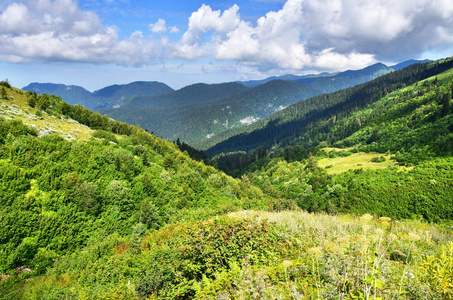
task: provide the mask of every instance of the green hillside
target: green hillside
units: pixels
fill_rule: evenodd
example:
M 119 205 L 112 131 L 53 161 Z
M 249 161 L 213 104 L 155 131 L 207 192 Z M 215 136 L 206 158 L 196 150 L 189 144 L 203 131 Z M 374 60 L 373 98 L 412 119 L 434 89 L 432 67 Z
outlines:
M 303 134 L 291 141 L 282 129 L 282 142 L 267 148 L 265 142 L 255 151 L 234 153 L 217 160 L 218 165 L 241 177 L 236 179 L 192 159 L 175 144 L 156 137 L 138 127 L 116 121 L 77 105 L 71 106 L 56 96 L 40 95 L 11 88 L 7 82 L 1 82 L 0 160 L 0 299 L 452 299 L 453 287 L 453 207 L 453 158 L 443 145 L 448 145 L 451 110 L 449 98 L 453 73 L 441 62 L 434 70 L 428 64 L 407 76 L 428 78 L 398 90 L 397 76 L 389 86 L 386 78 L 383 84 L 368 89 L 380 96 L 369 100 L 345 91 L 337 102 L 355 99 L 365 102 L 361 107 L 348 105 L 337 111 L 335 121 L 328 116 L 310 124 L 313 147 L 300 147 L 307 142 Z M 346 126 L 348 118 L 360 119 L 360 125 L 352 129 Z M 398 148 L 411 142 L 414 148 Z M 386 90 L 391 85 L 395 92 Z
M 451 105 L 453 79 L 452 58 L 439 62 L 414 66 L 382 77 L 372 82 L 347 90 L 306 100 L 274 115 L 255 130 L 260 124 L 250 126 L 250 132 L 235 136 L 210 150 L 229 149 L 236 151 L 216 156 L 218 167 L 237 177 L 246 175 L 250 182 L 260 187 L 270 195 L 295 200 L 299 207 L 312 212 L 326 211 L 332 213 L 370 213 L 397 218 L 421 218 L 432 221 L 451 220 L 453 216 L 451 201 L 453 197 L 453 151 L 453 111 Z M 417 77 L 421 79 L 409 85 L 405 85 Z M 338 147 L 333 149 L 325 146 Z
M 137 127 L 118 122 L 78 106 L 71 106 L 55 96 L 39 95 L 11 88 L 5 81 L 5 86 L 1 86 L 0 151 L 0 228 L 0 274 L 12 274 L 19 268 L 30 270 L 32 277 L 45 273 L 55 260 L 112 237 L 128 237 L 137 229 L 141 235 L 171 223 L 206 218 L 220 213 L 252 207 L 264 208 L 272 201 L 258 189 L 246 183 L 227 176 L 212 168 L 193 160 L 186 154 L 179 151 L 177 146 L 154 136 Z M 2 277 L 1 293 L 5 288 Z
M 447 100 L 451 87 L 451 77 L 448 72 L 437 79 L 433 77 L 430 81 L 418 82 L 447 71 L 453 67 L 453 59 L 447 59 L 443 61 L 413 65 L 352 88 L 329 94 L 320 95 L 297 103 L 249 126 L 226 132 L 211 139 L 203 148 L 212 155 L 237 151 L 248 151 L 262 147 L 269 149 L 282 149 L 287 146 L 301 146 L 307 148 L 314 147 L 324 142 L 328 145 L 333 145 L 347 138 L 349 147 L 360 142 L 370 144 L 378 141 L 379 133 L 372 134 L 376 128 L 378 132 L 382 126 L 391 126 L 391 133 L 381 142 L 389 142 L 388 137 L 397 138 L 401 136 L 396 127 L 392 127 L 390 123 L 398 122 L 404 133 L 423 134 L 423 129 L 417 129 L 424 126 L 442 127 L 444 131 L 433 134 L 427 129 L 427 134 L 420 143 L 424 145 L 430 143 L 435 147 L 435 142 L 428 139 L 440 138 L 440 134 L 448 134 L 448 127 L 441 123 L 450 122 L 449 114 L 451 110 Z M 384 150 L 402 150 L 402 144 L 395 144 L 391 142 Z M 423 117 L 428 113 L 427 103 L 436 112 L 428 118 Z M 357 131 L 361 131 L 361 138 L 350 140 Z M 404 136 L 403 140 L 407 143 L 415 142 L 408 136 Z M 415 116 L 415 109 L 421 107 Z M 404 127 L 412 126 L 413 130 Z M 443 102 L 447 103 L 444 108 Z

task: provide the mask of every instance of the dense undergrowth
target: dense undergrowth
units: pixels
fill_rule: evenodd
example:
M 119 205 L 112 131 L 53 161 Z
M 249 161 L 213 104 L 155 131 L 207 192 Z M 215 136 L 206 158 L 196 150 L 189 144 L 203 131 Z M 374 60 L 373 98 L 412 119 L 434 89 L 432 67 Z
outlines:
M 266 212 L 243 211 L 211 219 L 207 221 L 170 225 L 143 236 L 139 228 L 134 228 L 134 233 L 129 237 L 111 236 L 107 239 L 58 260 L 45 276 L 31 277 L 26 270 L 18 270 L 19 276 L 14 279 L 16 283 L 5 297 L 21 297 L 25 299 L 272 299 L 452 299 L 453 275 L 453 256 L 452 231 L 437 225 L 432 225 L 419 221 L 400 222 L 386 217 L 374 218 L 370 215 L 356 217 L 348 215 L 334 216 L 323 214 L 310 214 L 302 211 Z M 12 283 L 7 280 L 1 283 L 3 288 Z
M 328 174 L 327 169 L 318 167 L 316 158 L 289 163 L 282 159 L 273 159 L 259 169 L 247 174 L 245 178 L 271 196 L 294 200 L 301 208 L 311 212 L 348 213 L 362 214 L 369 213 L 380 216 L 387 216 L 400 219 L 422 219 L 438 222 L 453 220 L 453 208 L 451 204 L 453 197 L 453 161 L 451 157 L 427 161 L 409 170 L 398 170 L 395 166 L 382 169 L 367 169 L 361 168 L 333 175 Z

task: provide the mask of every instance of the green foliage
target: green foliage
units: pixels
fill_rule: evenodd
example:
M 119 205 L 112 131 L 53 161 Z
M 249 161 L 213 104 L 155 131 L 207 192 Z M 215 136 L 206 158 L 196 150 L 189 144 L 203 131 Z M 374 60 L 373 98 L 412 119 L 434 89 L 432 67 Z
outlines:
M 386 160 L 385 157 L 381 156 L 379 157 L 373 157 L 371 161 L 374 162 L 378 163 L 383 162 L 387 161 Z
M 451 175 L 453 171 L 453 163 L 452 158 L 442 158 L 422 163 L 408 172 L 398 171 L 391 167 L 386 169 L 352 170 L 332 176 L 327 174 L 326 170 L 317 166 L 316 158 L 288 163 L 280 158 L 271 159 L 260 169 L 250 172 L 247 176 L 251 183 L 258 186 L 269 195 L 286 199 L 293 199 L 302 209 L 314 212 L 325 211 L 331 213 L 352 213 L 361 214 L 370 213 L 403 219 L 408 218 L 423 218 L 430 221 L 452 220 L 453 216 L 450 200 L 453 196 Z M 375 157 L 376 162 L 382 161 L 380 157 Z M 327 155 L 322 153 L 321 157 Z
M 453 241 L 447 244 L 442 246 L 440 252 L 435 255 L 426 255 L 421 263 L 421 268 L 423 272 L 424 278 L 429 284 L 436 293 L 432 296 L 438 297 L 444 299 L 453 299 Z
M 452 290 L 450 285 L 451 231 L 417 221 L 399 222 L 386 217 L 376 218 L 368 214 L 361 217 L 317 215 L 302 212 L 286 211 L 281 213 L 249 212 L 244 211 L 205 221 L 170 225 L 144 235 L 144 225 L 140 223 L 134 225 L 129 239 L 112 235 L 89 245 L 82 251 L 76 251 L 70 256 L 61 257 L 45 276 L 33 277 L 25 281 L 13 281 L 26 275 L 25 271 L 0 283 L 0 289 L 19 299 L 53 298 L 66 297 L 76 299 L 145 299 L 217 299 L 222 298 L 235 299 L 318 298 L 322 299 L 339 298 L 397 298 L 401 299 L 428 298 L 448 298 Z M 389 253 L 400 253 L 401 259 L 395 261 Z
M 0 225 L 2 229 L 0 236 L 0 271 L 5 272 L 21 266 L 29 268 L 34 272 L 42 273 L 53 264 L 53 259 L 62 255 L 68 255 L 87 245 L 90 237 L 99 240 L 116 232 L 123 236 L 134 234 L 140 237 L 142 229 L 151 230 L 158 229 L 177 215 L 177 210 L 184 207 L 188 209 L 206 208 L 204 218 L 254 205 L 265 207 L 270 200 L 259 189 L 228 177 L 213 168 L 192 160 L 173 145 L 134 127 L 125 127 L 132 135 L 116 138 L 110 131 L 98 130 L 93 133 L 99 138 L 88 141 L 78 141 L 70 142 L 56 135 L 48 135 L 37 139 L 37 131 L 15 120 L 7 121 L 0 118 L 0 215 Z M 189 211 L 184 217 L 188 218 L 193 213 Z M 115 139 L 115 143 L 104 142 Z M 143 224 L 139 229 L 135 224 Z
M 452 74 L 449 72 L 445 77 L 440 75 L 437 83 L 425 79 L 449 70 L 453 67 L 453 59 L 450 58 L 439 62 L 413 65 L 398 71 L 393 72 L 366 83 L 330 94 L 319 95 L 297 103 L 249 126 L 229 131 L 210 140 L 210 148 L 206 151 L 212 155 L 231 152 L 244 151 L 248 152 L 262 146 L 274 150 L 296 145 L 306 148 L 312 148 L 325 141 L 329 145 L 339 144 L 348 137 L 348 142 L 345 146 L 355 145 L 361 142 L 370 144 L 374 149 L 374 142 L 386 141 L 390 149 L 402 148 L 401 141 L 406 144 L 415 143 L 417 135 L 422 135 L 423 139 L 420 143 L 430 143 L 448 130 L 449 126 L 441 128 L 444 122 L 451 124 L 449 120 L 440 119 L 442 106 L 438 104 L 426 107 L 431 113 L 429 117 L 424 116 L 416 125 L 415 118 L 411 121 L 414 127 L 411 131 L 407 129 L 407 120 L 398 120 L 402 116 L 410 114 L 421 105 L 417 103 L 421 100 L 428 104 L 434 100 L 437 104 L 436 93 L 441 84 L 441 94 L 447 93 L 446 89 L 450 90 Z M 398 138 L 401 131 L 408 134 L 395 144 L 388 137 Z M 390 126 L 391 130 L 388 135 L 382 132 L 381 125 Z M 427 84 L 407 87 L 421 80 Z M 356 132 L 368 132 L 358 138 Z M 416 131 L 422 124 L 427 127 Z M 434 135 L 431 130 L 437 130 Z M 432 125 L 432 121 L 439 121 Z
M 6 90 L 4 86 L 3 85 L 0 89 L 0 98 L 3 99 L 8 99 L 8 95 Z
M 9 89 L 11 88 L 11 86 L 8 80 L 9 79 L 5 79 L 5 80 L 0 81 L 0 86 L 5 87 Z

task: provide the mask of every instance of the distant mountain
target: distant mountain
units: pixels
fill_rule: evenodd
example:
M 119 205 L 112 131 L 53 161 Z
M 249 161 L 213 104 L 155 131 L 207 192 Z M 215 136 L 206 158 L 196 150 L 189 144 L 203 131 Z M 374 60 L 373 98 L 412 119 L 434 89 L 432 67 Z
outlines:
M 390 67 L 395 70 L 399 70 L 404 68 L 413 64 L 420 63 L 424 63 L 429 62 L 431 61 L 427 59 L 423 60 L 416 60 L 410 59 L 412 60 L 408 60 L 401 63 L 396 64 Z
M 248 88 L 238 83 L 230 82 L 232 83 L 210 84 L 198 83 L 184 87 L 174 92 L 155 96 L 149 95 L 143 95 L 128 99 L 122 102 L 122 105 L 138 107 L 172 107 L 184 105 L 198 105 L 211 103 L 219 101 L 221 99 L 231 97 L 248 90 Z
M 287 75 L 275 76 L 269 77 L 261 80 L 257 80 L 239 81 L 237 82 L 247 87 L 253 87 L 275 80 L 284 80 L 289 81 L 304 82 L 308 83 L 323 77 L 331 77 L 339 73 L 330 73 L 324 72 L 319 74 L 299 75 L 285 74 Z
M 187 143 L 200 147 L 206 145 L 205 141 L 227 130 L 242 127 L 255 122 L 299 101 L 324 93 L 331 93 L 366 82 L 393 71 L 395 67 L 390 68 L 382 63 L 378 63 L 360 70 L 350 70 L 338 73 L 323 73 L 315 75 L 298 76 L 294 75 L 285 75 L 278 77 L 271 77 L 261 81 L 236 82 L 217 84 L 194 84 L 175 91 L 163 83 L 155 82 L 135 82 L 124 85 L 112 85 L 91 93 L 80 87 L 50 84 L 42 84 L 34 83 L 23 89 L 50 94 L 55 93 L 72 104 L 80 104 L 88 108 L 98 110 L 116 119 L 132 124 L 139 125 L 167 139 L 174 140 L 178 138 Z M 408 61 L 400 65 L 413 63 L 418 61 Z
M 382 64 L 377 64 L 360 70 L 350 71 L 334 74 L 309 75 L 301 77 L 290 75 L 281 77 L 292 80 L 275 79 L 253 87 L 247 87 L 240 83 L 209 84 L 195 84 L 170 93 L 154 97 L 136 97 L 122 101 L 119 108 L 107 108 L 99 111 L 104 114 L 127 123 L 139 125 L 167 139 L 174 140 L 178 138 L 187 143 L 200 147 L 209 139 L 229 129 L 243 127 L 268 116 L 298 101 L 320 94 L 333 92 L 363 83 L 393 71 L 394 70 Z
M 51 95 L 52 93 L 61 97 L 70 104 L 79 104 L 89 109 L 95 109 L 115 106 L 125 99 L 137 96 L 155 96 L 175 91 L 165 84 L 158 82 L 151 82 L 140 81 L 127 84 L 119 85 L 112 85 L 96 91 L 92 93 L 79 86 L 49 83 L 32 83 L 22 89 L 40 94 L 45 93 Z
M 375 69 L 379 68 L 385 70 L 399 70 L 410 65 L 417 63 L 423 63 L 431 61 L 429 60 L 415 60 L 411 59 L 395 65 L 389 66 L 384 65 L 386 64 L 378 63 L 360 70 L 350 70 L 342 72 L 330 73 L 325 72 L 318 74 L 300 75 L 296 75 L 288 74 L 280 76 L 274 76 L 259 80 L 237 81 L 247 87 L 254 87 L 261 84 L 266 83 L 273 80 L 284 80 L 297 82 L 304 83 L 310 83 L 317 80 L 321 79 L 352 77 L 361 76 L 370 75 L 374 75 Z
M 119 104 L 120 102 L 132 97 L 149 96 L 156 96 L 164 94 L 173 92 L 174 90 L 167 85 L 163 83 L 154 81 L 152 82 L 138 81 L 127 84 L 119 85 L 115 85 L 109 86 L 93 92 L 93 96 L 108 99 L 108 102 L 103 106 L 98 107 L 96 108 L 112 107 Z
M 70 104 L 79 104 L 83 106 L 88 108 L 92 108 L 100 104 L 104 99 L 96 99 L 92 93 L 82 87 L 73 85 L 69 85 L 50 83 L 41 83 L 35 82 L 30 84 L 23 88 L 23 90 L 35 92 L 40 95 L 44 93 L 50 95 L 54 94 L 61 97 Z
M 395 95 L 378 105 L 374 104 L 386 95 L 399 89 L 453 68 L 453 59 L 448 59 L 438 64 L 432 64 L 428 63 L 417 66 L 413 65 L 363 84 L 331 94 L 319 95 L 297 103 L 249 126 L 228 131 L 214 137 L 200 147 L 212 155 L 224 153 L 243 151 L 247 152 L 262 147 L 269 149 L 282 149 L 288 146 L 300 146 L 304 148 L 315 147 L 324 141 L 328 145 L 333 145 L 340 140 L 349 138 L 347 146 L 352 144 L 377 142 L 380 136 L 384 136 L 384 130 L 387 135 L 387 139 L 382 139 L 382 146 L 378 150 L 385 153 L 388 149 L 404 151 L 421 142 L 432 147 L 432 153 L 439 153 L 451 151 L 452 147 L 451 141 L 443 139 L 435 140 L 453 129 L 453 123 L 442 124 L 442 115 L 446 115 L 449 109 L 440 93 L 448 94 L 453 71 L 444 76 L 444 85 L 440 90 L 435 83 L 420 83 L 418 90 L 405 91 Z M 430 91 L 440 91 L 422 100 L 416 99 L 408 104 L 404 102 L 416 95 L 421 95 Z M 397 124 L 393 119 L 408 114 L 407 118 Z M 434 126 L 439 135 L 427 130 L 423 126 L 427 128 Z M 371 122 L 373 127 L 367 129 L 363 126 Z M 386 119 L 380 116 L 387 113 Z M 433 125 L 434 120 L 441 122 Z M 360 139 L 357 133 L 361 129 Z M 399 109 L 394 108 L 396 102 Z M 395 133 L 401 131 L 400 136 Z M 402 133 L 406 134 L 403 140 Z M 409 130 L 413 124 L 413 129 Z
M 364 76 L 368 76 L 377 77 L 393 70 L 398 70 L 393 67 L 389 67 L 381 63 L 378 63 L 371 66 L 358 70 L 349 70 L 342 72 L 330 73 L 324 72 L 319 74 L 299 75 L 301 76 L 288 74 L 280 76 L 273 76 L 260 80 L 238 81 L 243 85 L 249 87 L 253 87 L 275 80 L 283 80 L 296 82 L 303 83 L 310 83 L 318 80 L 323 79 L 327 80 L 335 78 L 351 78 Z M 410 65 L 410 61 L 407 61 L 405 66 Z M 412 63 L 416 63 L 419 61 L 412 60 Z M 403 65 L 404 63 L 400 64 Z

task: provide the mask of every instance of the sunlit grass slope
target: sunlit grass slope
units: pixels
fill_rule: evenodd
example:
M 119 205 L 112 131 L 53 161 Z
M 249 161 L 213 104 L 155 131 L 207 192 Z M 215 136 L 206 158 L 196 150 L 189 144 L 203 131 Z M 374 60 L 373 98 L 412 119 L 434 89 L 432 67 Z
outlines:
M 367 152 L 359 152 L 357 153 L 352 153 L 347 156 L 339 156 L 331 158 L 321 158 L 318 162 L 318 166 L 326 169 L 328 174 L 337 174 L 351 170 L 364 169 L 385 169 L 389 167 L 393 167 L 398 170 L 407 171 L 413 168 L 399 166 L 396 160 L 392 159 L 392 155 L 373 152 L 365 153 Z M 336 151 L 344 151 L 349 149 L 331 148 L 323 148 L 328 153 L 333 150 Z
M 50 115 L 43 111 L 40 111 L 37 116 L 38 109 L 31 107 L 27 104 L 27 98 L 25 92 L 16 88 L 8 89 L 8 99 L 0 99 L 0 117 L 7 119 L 13 119 L 22 121 L 23 123 L 31 126 L 38 130 L 38 134 L 42 136 L 52 133 L 56 133 L 69 140 L 87 140 L 91 137 L 92 129 L 71 119 L 67 119 L 60 116 Z

